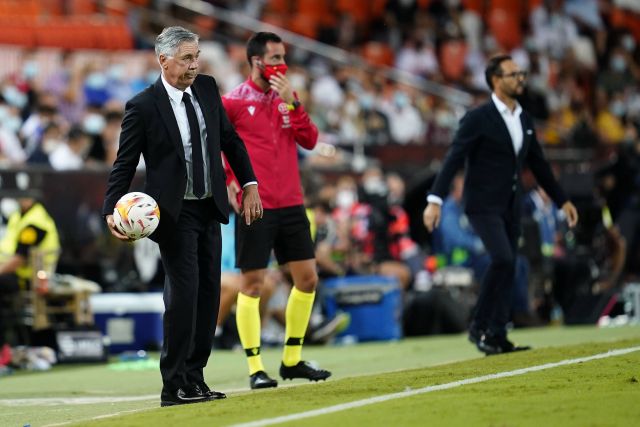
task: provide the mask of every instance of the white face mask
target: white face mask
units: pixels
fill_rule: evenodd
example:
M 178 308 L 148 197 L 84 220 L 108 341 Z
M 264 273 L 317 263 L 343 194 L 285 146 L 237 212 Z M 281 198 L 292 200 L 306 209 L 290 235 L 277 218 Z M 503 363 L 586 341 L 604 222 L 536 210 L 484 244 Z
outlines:
M 14 86 L 12 84 L 11 86 L 7 86 L 3 89 L 2 94 L 8 104 L 21 109 L 26 105 L 28 101 L 27 96 Z
M 86 116 L 83 121 L 83 127 L 86 132 L 90 134 L 95 135 L 100 134 L 104 128 L 106 124 L 105 118 L 101 114 L 91 113 Z
M 339 190 L 336 196 L 336 204 L 339 208 L 346 209 L 351 207 L 356 201 L 356 195 L 354 191 L 348 190 Z
M 385 183 L 380 177 L 376 177 L 366 179 L 363 183 L 363 187 L 366 193 L 374 195 L 386 195 L 388 191 Z
M 0 212 L 5 218 L 9 218 L 15 212 L 19 211 L 20 207 L 19 203 L 15 199 L 11 198 L 3 198 L 0 202 Z
M 0 105 L 0 122 L 4 121 L 5 119 L 9 117 L 10 114 L 9 109 L 9 108 L 3 105 Z
M 12 132 L 13 133 L 17 134 L 20 129 L 22 125 L 22 120 L 18 117 L 11 115 L 7 117 L 2 121 L 2 126 L 7 130 Z

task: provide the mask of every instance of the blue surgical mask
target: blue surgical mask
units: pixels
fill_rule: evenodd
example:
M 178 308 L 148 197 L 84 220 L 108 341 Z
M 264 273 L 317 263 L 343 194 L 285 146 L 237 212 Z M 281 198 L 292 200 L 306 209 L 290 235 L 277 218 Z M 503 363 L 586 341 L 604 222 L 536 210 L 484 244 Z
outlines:
M 102 89 L 107 86 L 108 80 L 104 73 L 97 72 L 93 72 L 88 75 L 85 81 L 86 86 L 92 89 Z
M 629 52 L 633 52 L 636 46 L 635 38 L 631 35 L 626 35 L 622 38 L 621 43 L 625 50 Z
M 10 85 L 12 86 L 7 86 L 3 89 L 2 94 L 8 104 L 21 109 L 26 105 L 28 101 L 27 96 L 15 87 L 16 86 Z
M 111 80 L 116 81 L 120 81 L 124 80 L 126 74 L 126 70 L 124 65 L 120 64 L 115 64 L 110 67 L 108 71 L 108 75 Z
M 370 110 L 373 108 L 374 102 L 374 98 L 371 94 L 365 93 L 360 98 L 360 104 L 362 109 L 365 110 Z
M 612 69 L 617 72 L 621 72 L 625 71 L 626 67 L 626 62 L 623 56 L 619 55 L 614 55 L 611 59 L 610 64 Z
M 409 104 L 409 98 L 404 92 L 398 91 L 394 93 L 394 101 L 395 105 L 399 108 L 403 108 Z
M 609 108 L 611 113 L 617 117 L 623 117 L 626 113 L 626 106 L 624 102 L 620 100 L 616 100 L 611 103 Z
M 86 116 L 83 121 L 83 127 L 86 132 L 92 135 L 96 135 L 101 133 L 104 128 L 106 124 L 105 118 L 101 114 L 91 113 Z
M 32 79 L 36 77 L 39 71 L 39 69 L 38 64 L 34 61 L 28 61 L 24 64 L 23 69 L 23 75 L 25 79 Z
M 11 115 L 4 119 L 2 123 L 3 127 L 7 130 L 15 134 L 17 134 L 20 129 L 22 125 L 22 120 L 18 117 Z
M 9 109 L 8 107 L 4 105 L 0 105 L 0 122 L 4 121 L 10 114 Z

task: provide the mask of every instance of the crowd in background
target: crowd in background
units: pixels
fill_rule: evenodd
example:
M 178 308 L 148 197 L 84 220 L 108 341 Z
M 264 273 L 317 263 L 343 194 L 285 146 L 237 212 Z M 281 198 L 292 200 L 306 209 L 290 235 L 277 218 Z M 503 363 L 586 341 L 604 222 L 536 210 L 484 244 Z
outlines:
M 591 297 L 618 288 L 638 274 L 640 220 L 640 56 L 639 7 L 632 2 L 585 0 L 492 1 L 428 0 L 293 2 L 248 0 L 208 2 L 299 31 L 320 41 L 362 56 L 373 64 L 369 67 L 338 63 L 295 46 L 288 46 L 289 79 L 321 132 L 319 145 L 313 153 L 301 153 L 307 202 L 315 221 L 318 264 L 324 277 L 371 273 L 395 276 L 404 290 L 416 289 L 418 279 L 444 265 L 471 265 L 470 259 L 484 251 L 473 237 L 450 248 L 419 237 L 409 218 L 416 213 L 405 200 L 407 183 L 413 179 L 405 170 L 387 170 L 383 161 L 370 157 L 374 146 L 448 147 L 463 111 L 488 97 L 484 74 L 486 59 L 499 52 L 508 52 L 522 68 L 528 70 L 528 87 L 521 104 L 535 117 L 538 137 L 545 146 L 587 150 L 588 156 L 558 163 L 558 175 L 579 176 L 568 192 L 575 198 L 586 225 L 574 232 L 565 229 L 556 208 L 532 186 L 526 210 L 534 237 L 523 243 L 525 284 L 518 303 L 526 313 L 540 309 L 549 321 L 554 304 L 560 300 L 566 313 L 580 295 Z M 159 68 L 148 36 L 156 32 L 148 10 L 172 13 L 191 22 L 202 35 L 200 72 L 214 75 L 225 93 L 247 78 L 248 70 L 243 46 L 250 32 L 219 21 L 210 26 L 168 1 L 151 1 L 132 4 L 130 20 L 138 49 L 132 53 L 3 48 L 7 58 L 0 66 L 0 163 L 6 168 L 34 165 L 61 170 L 108 170 L 115 158 L 125 100 L 159 78 Z M 464 105 L 394 80 L 384 72 L 388 65 L 426 80 L 465 91 L 470 95 L 471 105 Z M 579 277 L 586 289 L 552 290 L 550 282 L 566 283 Z M 294 23 L 314 14 L 325 16 L 302 28 Z M 356 173 L 330 174 L 325 171 L 346 165 Z M 556 302 L 544 301 L 554 293 Z

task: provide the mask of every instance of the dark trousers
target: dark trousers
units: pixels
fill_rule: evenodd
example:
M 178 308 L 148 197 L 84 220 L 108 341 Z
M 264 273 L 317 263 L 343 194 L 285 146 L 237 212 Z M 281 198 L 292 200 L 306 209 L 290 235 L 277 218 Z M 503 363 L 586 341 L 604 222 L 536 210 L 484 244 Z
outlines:
M 185 200 L 177 224 L 171 224 L 171 228 L 166 227 L 159 244 L 162 262 L 165 271 L 163 331 L 164 335 L 160 366 L 163 383 L 163 390 L 171 391 L 188 384 L 203 381 L 203 370 L 206 365 L 211 352 L 219 307 L 220 291 L 220 268 L 221 242 L 220 225 L 214 218 L 213 206 L 210 200 L 189 201 Z
M 480 290 L 472 321 L 472 328 L 480 329 L 496 336 L 506 336 L 506 325 L 509 321 L 516 268 L 517 244 L 519 233 L 519 225 L 515 215 L 509 215 L 487 214 L 477 215 L 469 214 L 468 218 L 475 232 L 481 239 L 490 258 L 490 262 L 481 284 Z

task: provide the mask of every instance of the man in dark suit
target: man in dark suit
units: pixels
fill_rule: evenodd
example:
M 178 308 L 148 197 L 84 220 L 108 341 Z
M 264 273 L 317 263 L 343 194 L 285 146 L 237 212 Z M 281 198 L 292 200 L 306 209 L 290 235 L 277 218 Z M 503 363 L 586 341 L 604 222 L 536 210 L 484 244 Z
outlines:
M 112 213 L 117 200 L 128 190 L 141 154 L 146 164 L 145 192 L 152 196 L 160 206 L 161 218 L 158 229 L 149 237 L 159 244 L 162 262 L 166 273 L 164 292 L 165 311 L 163 320 L 164 336 L 160 367 L 163 383 L 161 406 L 200 402 L 226 397 L 223 393 L 210 390 L 204 380 L 203 371 L 211 351 L 219 305 L 221 250 L 220 223 L 227 223 L 229 207 L 221 156 L 222 151 L 243 187 L 242 218 L 248 225 L 263 215 L 255 176 L 244 144 L 234 130 L 225 113 L 215 81 L 211 76 L 197 75 L 199 52 L 197 35 L 181 27 L 168 27 L 157 37 L 155 48 L 162 74 L 155 83 L 131 99 L 127 104 L 123 120 L 118 153 L 108 183 L 103 211 L 111 233 L 121 240 L 129 240 L 115 229 Z
M 428 197 L 428 204 L 423 213 L 424 224 L 430 232 L 439 225 L 442 200 L 447 193 L 454 175 L 464 164 L 465 168 L 465 184 L 464 199 L 465 211 L 472 226 L 481 239 L 491 259 L 489 268 L 483 279 L 469 333 L 469 340 L 476 344 L 479 350 L 487 354 L 506 353 L 530 348 L 516 346 L 507 339 L 506 326 L 509 320 L 520 226 L 520 212 L 522 189 L 520 174 L 524 166 L 528 166 L 541 186 L 557 205 L 561 206 L 571 227 L 577 223 L 578 217 L 575 206 L 569 201 L 555 179 L 536 137 L 532 119 L 521 107 L 515 98 L 524 90 L 526 75 L 508 55 L 503 55 L 490 58 L 485 73 L 486 80 L 493 93 L 488 102 L 468 112 L 462 119 L 454 139 Z

